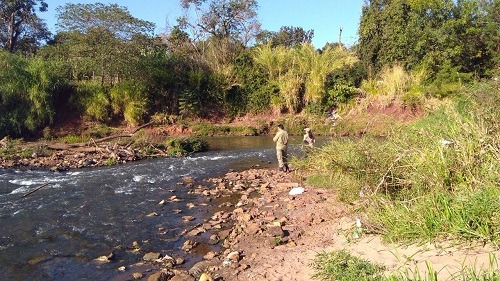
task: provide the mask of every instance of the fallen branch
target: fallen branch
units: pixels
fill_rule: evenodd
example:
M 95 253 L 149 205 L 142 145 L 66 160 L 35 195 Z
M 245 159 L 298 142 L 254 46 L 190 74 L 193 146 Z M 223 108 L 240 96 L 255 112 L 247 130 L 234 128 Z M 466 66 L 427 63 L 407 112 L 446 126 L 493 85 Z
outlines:
M 133 137 L 134 132 L 130 134 L 122 134 L 118 135 L 110 136 L 95 140 L 93 140 L 94 144 L 100 143 L 105 141 L 117 138 L 128 137 Z M 83 143 L 85 144 L 77 144 L 80 145 L 87 145 L 87 143 Z
M 154 122 L 150 122 L 148 123 L 147 123 L 143 125 L 140 126 L 134 130 L 133 130 L 131 134 L 133 135 L 134 134 L 141 129 L 149 126 L 154 124 Z
M 37 187 L 33 190 L 27 193 L 20 197 L 21 198 L 23 198 L 39 190 L 45 186 L 46 186 L 50 183 L 48 182 L 45 183 Z
M 375 194 L 379 191 L 378 190 L 382 185 L 385 181 L 385 180 L 388 175 L 392 170 L 396 163 L 400 161 L 404 156 L 406 156 L 409 151 L 407 151 L 409 150 L 405 151 L 401 154 L 393 161 L 391 165 L 386 172 L 382 177 L 379 183 L 373 192 L 373 194 Z
M 150 122 L 141 126 L 140 126 L 132 131 L 131 133 L 127 134 L 122 134 L 110 136 L 94 140 L 94 139 L 88 142 L 71 144 L 60 144 L 62 143 L 54 144 L 50 145 L 52 144 L 47 145 L 47 148 L 57 150 L 74 150 L 75 148 L 79 148 L 91 145 L 92 142 L 97 148 L 97 144 L 103 142 L 114 139 L 119 138 L 128 138 L 133 137 L 135 133 L 141 129 L 151 125 L 155 123 L 154 122 Z

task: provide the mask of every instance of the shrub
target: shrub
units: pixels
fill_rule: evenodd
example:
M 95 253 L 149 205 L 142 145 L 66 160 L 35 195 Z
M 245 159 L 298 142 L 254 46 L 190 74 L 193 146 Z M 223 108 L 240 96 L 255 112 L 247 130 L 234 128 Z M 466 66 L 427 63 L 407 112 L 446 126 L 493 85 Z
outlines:
M 59 138 L 59 142 L 61 142 L 69 144 L 82 143 L 90 141 L 90 137 L 88 136 L 78 135 L 70 134 L 63 137 Z
M 136 126 L 142 124 L 148 111 L 149 103 L 146 92 L 147 92 L 147 87 L 139 82 L 128 80 L 130 81 L 124 81 L 116 85 L 110 89 L 111 105 L 114 114 L 122 114 L 124 118 L 129 125 Z
M 319 253 L 315 258 L 312 265 L 316 272 L 313 277 L 322 280 L 350 281 L 352 280 L 369 281 L 382 280 L 384 267 L 380 265 L 374 264 L 356 257 L 345 251 L 341 250 L 342 251 L 325 252 Z
M 167 140 L 165 145 L 167 148 L 167 153 L 170 155 L 179 157 L 182 156 L 186 156 L 196 152 L 200 152 L 207 151 L 209 148 L 208 142 L 202 138 L 196 137 L 177 137 L 175 138 L 171 138 Z
M 462 86 L 471 81 L 472 73 L 460 73 L 459 66 L 453 67 L 451 66 L 450 61 L 442 65 L 432 82 L 429 86 L 429 90 L 432 96 L 442 98 L 456 95 L 465 88 Z
M 96 138 L 100 138 L 105 137 L 110 135 L 112 131 L 110 127 L 104 124 L 97 124 L 87 129 L 84 135 L 88 135 L 91 137 Z
M 107 88 L 103 86 L 96 82 L 90 81 L 83 81 L 75 84 L 75 93 L 70 98 L 70 104 L 75 108 L 79 109 L 83 109 L 85 115 L 93 120 L 98 121 L 109 121 L 111 118 L 110 114 L 111 110 L 111 106 Z

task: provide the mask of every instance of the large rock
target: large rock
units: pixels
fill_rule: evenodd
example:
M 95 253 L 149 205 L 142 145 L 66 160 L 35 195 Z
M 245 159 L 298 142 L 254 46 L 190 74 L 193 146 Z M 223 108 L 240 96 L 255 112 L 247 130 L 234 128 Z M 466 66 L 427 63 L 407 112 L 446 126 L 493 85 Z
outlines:
M 154 252 L 150 252 L 148 253 L 143 256 L 143 260 L 148 261 L 154 261 L 160 258 L 161 258 L 161 254 L 159 253 Z
M 150 281 L 165 281 L 169 280 L 172 275 L 165 272 L 158 272 L 150 275 L 147 280 Z
M 176 274 L 169 280 L 171 281 L 193 281 L 193 276 L 189 275 L 186 271 L 180 271 L 178 270 L 173 272 Z
M 232 229 L 225 229 L 227 230 L 223 230 L 218 233 L 219 238 L 222 240 L 226 239 L 229 235 L 231 233 Z
M 267 227 L 266 234 L 267 236 L 274 237 L 282 238 L 284 235 L 284 233 L 281 226 L 277 225 L 268 225 Z
M 227 260 L 234 262 L 238 262 L 240 258 L 240 255 L 238 251 L 232 251 L 234 252 L 230 252 L 226 257 L 226 261 Z
M 258 223 L 252 222 L 248 224 L 247 225 L 244 229 L 244 232 L 249 235 L 252 235 L 258 233 L 261 229 Z
M 212 266 L 216 264 L 218 262 L 215 260 L 204 260 L 197 263 L 191 267 L 192 268 L 188 270 L 189 274 L 197 278 L 198 278 Z

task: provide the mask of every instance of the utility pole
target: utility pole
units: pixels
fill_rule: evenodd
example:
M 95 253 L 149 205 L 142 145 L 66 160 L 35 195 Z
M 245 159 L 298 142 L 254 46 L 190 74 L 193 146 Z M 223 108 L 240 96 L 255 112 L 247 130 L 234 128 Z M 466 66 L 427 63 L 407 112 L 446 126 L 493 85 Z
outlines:
M 338 42 L 339 44 L 340 45 L 341 45 L 341 41 L 342 31 L 342 27 L 340 27 L 339 38 Z

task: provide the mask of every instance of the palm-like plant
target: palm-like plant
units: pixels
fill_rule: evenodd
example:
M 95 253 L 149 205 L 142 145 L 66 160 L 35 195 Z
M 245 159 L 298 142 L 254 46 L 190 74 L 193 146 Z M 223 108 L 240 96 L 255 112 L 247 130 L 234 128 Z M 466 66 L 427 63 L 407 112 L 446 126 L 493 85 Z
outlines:
M 260 65 L 267 70 L 269 82 L 275 83 L 279 86 L 281 98 L 276 98 L 273 107 L 279 108 L 276 103 L 281 102 L 285 103 L 280 107 L 285 107 L 293 112 L 297 112 L 304 106 L 312 102 L 320 102 L 324 96 L 326 91 L 325 84 L 328 74 L 337 69 L 346 66 L 352 65 L 357 59 L 353 54 L 344 48 L 340 47 L 330 47 L 326 49 L 321 53 L 315 50 L 311 44 L 304 44 L 297 48 L 287 48 L 283 46 L 279 46 L 272 48 L 270 44 L 260 46 L 256 48 L 254 59 L 256 63 Z

